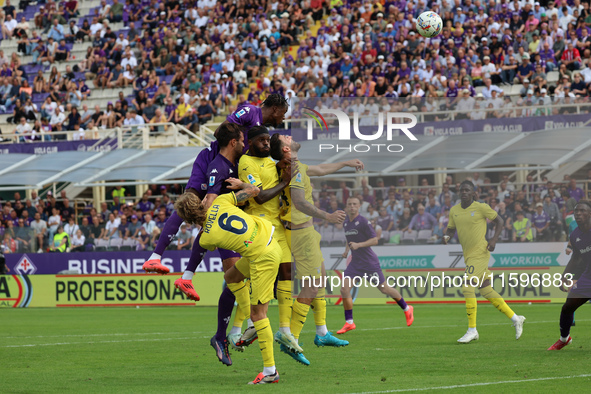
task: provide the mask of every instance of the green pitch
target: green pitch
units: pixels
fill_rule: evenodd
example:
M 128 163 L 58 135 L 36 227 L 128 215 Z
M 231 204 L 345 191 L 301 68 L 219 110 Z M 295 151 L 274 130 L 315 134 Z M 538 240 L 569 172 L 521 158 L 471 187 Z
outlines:
M 310 314 L 301 339 L 305 353 L 312 364 L 309 368 L 298 364 L 275 347 L 275 358 L 281 378 L 279 385 L 252 387 L 245 385 L 263 369 L 257 341 L 243 353 L 232 352 L 233 365 L 227 368 L 217 360 L 208 342 L 215 330 L 216 309 L 211 307 L 27 309 L 1 310 L 0 362 L 2 373 L 0 392 L 20 393 L 43 392 L 176 392 L 189 391 L 198 393 L 233 392 L 339 393 L 380 392 L 452 388 L 462 392 L 557 391 L 588 392 L 591 376 L 589 368 L 589 351 L 591 347 L 591 308 L 586 305 L 577 312 L 572 345 L 557 353 L 545 350 L 558 339 L 558 319 L 561 305 L 512 305 L 515 311 L 527 317 L 522 338 L 518 342 L 514 338 L 514 329 L 505 317 L 489 305 L 478 304 L 479 340 L 467 345 L 456 344 L 456 340 L 466 332 L 467 324 L 463 305 L 417 305 L 415 309 L 415 324 L 407 329 L 403 315 L 397 306 L 357 306 L 353 312 L 358 329 L 342 336 L 351 342 L 347 348 L 317 348 L 314 344 L 313 318 Z M 328 327 L 334 333 L 343 325 L 342 307 L 328 306 Z M 275 331 L 278 327 L 277 308 L 271 307 L 269 315 Z

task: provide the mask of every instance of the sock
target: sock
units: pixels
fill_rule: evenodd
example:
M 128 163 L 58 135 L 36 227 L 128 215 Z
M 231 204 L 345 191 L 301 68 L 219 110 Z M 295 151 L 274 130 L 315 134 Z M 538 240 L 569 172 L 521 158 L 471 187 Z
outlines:
M 468 330 L 468 332 L 472 332 L 477 331 L 475 327 L 469 327 Z
M 344 311 L 345 317 L 345 319 L 347 323 L 352 324 L 353 322 L 353 311 L 352 309 L 350 310 L 346 310 Z
M 515 314 L 512 310 L 506 303 L 502 297 L 501 297 L 490 285 L 480 289 L 480 294 L 484 297 L 490 302 L 501 312 L 505 314 L 508 318 L 512 318 Z
M 326 326 L 326 308 L 325 289 L 321 287 L 318 291 L 317 297 L 312 300 L 311 307 L 313 310 L 314 314 L 315 326 Z
M 280 330 L 284 328 L 288 328 L 288 330 L 290 326 L 291 314 L 291 309 L 293 302 L 291 294 L 291 280 L 279 280 L 277 287 L 277 294 L 279 317 L 279 322 Z
M 188 270 L 184 272 L 182 276 L 182 279 L 187 280 L 192 280 L 193 276 L 194 276 L 194 272 Z
M 561 336 L 560 339 L 563 343 L 566 343 L 568 341 L 568 337 L 565 337 Z
M 570 334 L 570 330 L 571 328 L 574 315 L 573 313 L 567 313 L 561 312 L 560 317 L 560 330 L 561 340 L 563 340 L 563 342 L 566 342 Z
M 316 334 L 319 336 L 325 336 L 328 332 L 326 325 L 317 325 L 316 328 Z
M 291 334 L 291 332 L 290 327 L 280 327 L 279 330 L 284 333 L 287 334 Z
M 237 327 L 235 324 L 237 323 L 234 323 L 234 325 L 231 329 L 230 331 L 230 335 L 242 334 L 241 333 L 241 327 Z M 240 308 L 236 309 L 239 310 L 239 309 Z
M 222 341 L 226 338 L 227 327 L 228 327 L 231 318 L 233 307 L 234 307 L 235 297 L 231 290 L 227 287 L 225 287 L 220 296 L 218 304 L 218 321 L 217 326 L 216 339 Z
M 172 240 L 177 233 L 183 221 L 183 219 L 174 211 L 170 217 L 166 221 L 161 233 L 154 251 L 154 254 L 161 256 L 172 241 Z
M 205 248 L 201 247 L 199 242 L 201 237 L 202 232 L 199 232 L 194 242 L 191 253 L 190 258 L 186 270 L 187 271 L 196 272 L 197 268 L 203 259 L 206 252 Z
M 407 311 L 409 309 L 408 306 L 405 301 L 404 298 L 400 298 L 400 300 L 396 300 L 397 303 L 403 311 Z
M 275 375 L 276 371 L 275 365 L 271 367 L 264 367 L 263 372 L 264 375 L 267 376 L 271 375 Z
M 275 365 L 273 349 L 273 334 L 271 326 L 268 318 L 267 318 L 254 322 L 254 327 L 256 328 L 258 336 L 258 341 L 262 356 L 263 360 L 264 367 L 270 367 L 274 368 Z
M 514 314 L 511 318 L 511 320 L 514 324 L 515 323 L 519 320 L 518 317 L 518 316 L 515 312 Z
M 475 297 L 465 298 L 466 308 L 466 312 L 468 317 L 469 323 L 469 328 L 476 328 L 477 305 L 477 301 Z
M 241 309 L 243 314 L 248 318 L 250 318 L 250 298 L 249 289 L 244 281 L 239 283 L 228 283 L 227 285 L 234 295 L 239 308 Z
M 247 326 L 250 327 L 254 327 L 254 323 L 253 322 L 250 318 L 251 317 L 248 317 L 247 322 Z
M 161 259 L 161 255 L 156 253 L 152 253 L 150 257 L 149 256 L 149 260 L 159 260 Z
M 301 303 L 296 299 L 293 304 L 292 309 L 292 314 L 290 324 L 291 331 L 295 338 L 298 339 L 305 323 L 308 312 L 309 312 L 310 306 L 305 304 Z

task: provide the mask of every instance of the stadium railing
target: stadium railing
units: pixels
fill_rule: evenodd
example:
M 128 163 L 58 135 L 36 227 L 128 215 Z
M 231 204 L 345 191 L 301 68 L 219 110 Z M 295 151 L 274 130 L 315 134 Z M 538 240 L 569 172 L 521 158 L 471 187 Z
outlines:
M 211 135 L 205 129 L 196 134 L 182 125 L 173 123 L 155 123 L 135 126 L 125 126 L 112 129 L 88 130 L 84 140 L 98 140 L 88 151 L 104 145 L 110 145 L 115 149 L 127 148 L 148 149 L 163 147 L 196 146 L 208 146 L 213 139 L 213 131 Z M 80 132 L 76 131 L 54 131 L 50 133 L 41 132 L 34 135 L 41 140 L 30 141 L 26 139 L 32 135 L 19 133 L 1 134 L 3 140 L 0 144 L 10 144 L 32 142 L 46 142 L 75 141 Z

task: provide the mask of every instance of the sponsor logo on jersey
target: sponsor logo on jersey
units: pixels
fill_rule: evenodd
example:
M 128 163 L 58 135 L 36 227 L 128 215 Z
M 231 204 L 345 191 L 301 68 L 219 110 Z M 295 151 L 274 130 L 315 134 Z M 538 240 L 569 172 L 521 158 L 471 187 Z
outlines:
M 302 183 L 300 182 L 302 182 L 302 174 L 300 173 L 298 173 L 296 177 L 296 182 Z
M 471 216 L 474 217 L 475 215 L 475 211 L 471 211 Z
M 210 176 L 209 181 L 209 186 L 213 186 L 215 183 L 215 176 Z
M 233 170 L 231 169 L 229 169 L 229 174 L 233 174 Z
M 211 174 L 218 173 L 217 169 L 213 169 L 211 172 Z
M 252 174 L 248 174 L 247 178 L 248 180 L 251 184 L 255 184 L 256 182 L 256 181 L 253 175 Z

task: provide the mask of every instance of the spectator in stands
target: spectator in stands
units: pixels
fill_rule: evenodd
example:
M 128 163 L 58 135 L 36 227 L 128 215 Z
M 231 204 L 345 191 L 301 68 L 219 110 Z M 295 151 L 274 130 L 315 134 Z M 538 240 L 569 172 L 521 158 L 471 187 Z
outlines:
M 49 252 L 66 252 L 69 243 L 69 239 L 68 234 L 64 231 L 64 227 L 60 224 L 57 229 L 56 233 L 53 237 L 50 248 Z
M 120 222 L 120 220 L 116 220 L 115 215 L 114 213 L 110 213 L 108 221 L 105 224 L 105 230 L 104 234 L 103 239 L 107 240 L 112 239 L 119 238 L 119 233 L 118 233 Z
M 101 223 L 99 217 L 95 215 L 95 216 L 92 217 L 92 224 L 90 227 L 90 233 L 89 237 L 93 244 L 94 244 L 97 239 L 100 239 L 105 237 L 105 225 Z
M 550 231 L 550 218 L 548 214 L 543 210 L 543 204 L 540 202 L 536 204 L 536 210 L 532 217 L 533 226 L 536 230 L 536 241 L 541 242 L 550 241 L 551 234 Z
M 83 233 L 81 229 L 78 229 L 74 235 L 74 236 L 70 237 L 71 241 L 71 252 L 81 252 L 85 251 L 86 247 L 85 245 L 86 243 L 86 238 Z
M 57 208 L 56 209 L 55 207 L 51 209 L 52 214 L 53 215 L 49 217 L 47 224 L 49 228 L 49 240 L 53 240 L 53 238 L 58 229 L 58 227 L 61 223 L 61 217 Z
M 38 211 L 34 215 L 34 220 L 30 226 L 33 231 L 33 238 L 36 242 L 33 247 L 33 250 L 37 250 L 37 253 L 42 253 L 44 245 L 44 241 L 47 231 L 47 222 L 41 219 L 41 215 Z
M 24 253 L 33 252 L 32 231 L 26 222 L 24 218 L 18 218 L 18 226 L 15 231 L 15 236 L 17 243 L 18 251 Z
M 574 200 L 578 201 L 583 198 L 585 194 L 583 190 L 577 186 L 576 181 L 576 179 L 572 178 L 569 181 L 569 186 L 568 193 L 570 197 L 576 199 Z
M 121 215 L 120 218 L 120 223 L 118 227 L 118 238 L 125 239 L 129 238 L 129 224 L 130 224 L 127 220 L 127 216 L 125 215 Z
M 3 249 L 2 252 L 5 253 L 16 253 L 17 249 L 17 244 L 15 240 L 10 232 L 5 232 L 2 244 Z
M 516 218 L 513 224 L 514 233 L 513 234 L 513 242 L 531 242 L 533 239 L 533 235 L 530 222 L 525 216 L 523 210 L 519 210 L 515 212 Z
M 171 243 L 170 249 L 183 250 L 189 250 L 191 247 L 191 232 L 188 231 L 188 226 L 184 223 L 180 226 L 180 231 L 176 235 L 177 238 L 175 242 Z
M 79 230 L 79 226 L 75 223 L 75 219 L 72 215 L 67 219 L 67 223 L 64 227 L 64 231 L 68 234 L 71 240 L 75 235 L 78 230 Z
M 413 216 L 411 221 L 407 227 L 400 229 L 403 231 L 408 231 L 409 233 L 413 231 L 428 230 L 432 230 L 437 223 L 437 219 L 430 214 L 425 212 L 425 208 L 423 205 L 419 205 L 417 211 L 419 212 Z
M 9 14 L 7 15 L 6 15 L 5 19 L 2 25 L 2 35 L 7 39 L 12 40 L 13 36 L 13 32 L 16 27 L 17 23 L 17 21 L 12 17 L 13 16 Z
M 136 249 L 137 251 L 146 250 L 149 248 L 150 244 L 150 236 L 147 232 L 145 227 L 141 226 L 137 238 L 138 243 Z
M 136 210 L 146 213 L 147 212 L 151 212 L 153 211 L 155 207 L 153 203 L 148 200 L 148 194 L 144 193 L 141 200 L 140 200 L 136 206 Z M 150 228 L 147 228 L 149 234 L 153 233 L 152 232 Z M 150 221 L 146 219 L 146 224 Z

